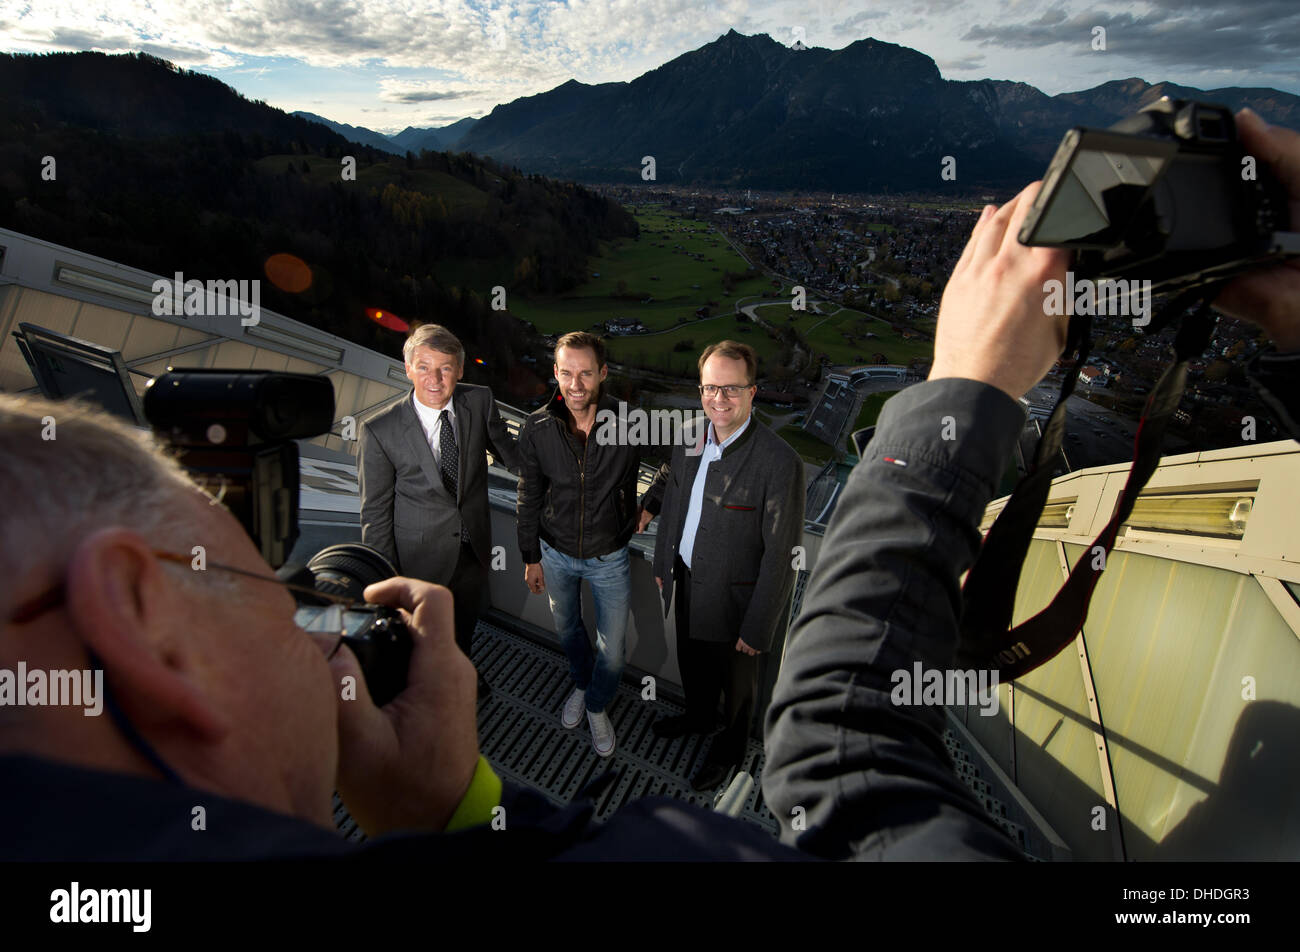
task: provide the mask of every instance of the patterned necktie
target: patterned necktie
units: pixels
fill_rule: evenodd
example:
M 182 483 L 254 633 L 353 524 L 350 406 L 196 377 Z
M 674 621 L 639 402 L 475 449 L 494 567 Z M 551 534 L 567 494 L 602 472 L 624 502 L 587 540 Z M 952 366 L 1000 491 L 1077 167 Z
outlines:
M 452 423 L 450 412 L 444 408 L 441 414 L 440 441 L 440 466 L 442 479 L 445 487 L 453 499 L 457 499 L 458 483 L 458 449 Z

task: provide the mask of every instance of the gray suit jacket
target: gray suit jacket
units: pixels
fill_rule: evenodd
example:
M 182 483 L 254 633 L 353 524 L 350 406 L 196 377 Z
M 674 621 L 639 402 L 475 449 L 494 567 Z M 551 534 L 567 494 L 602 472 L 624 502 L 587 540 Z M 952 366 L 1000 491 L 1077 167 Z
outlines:
M 743 434 L 709 467 L 705 484 L 703 507 L 692 556 L 690 637 L 703 641 L 734 642 L 738 636 L 754 649 L 770 651 L 783 627 L 794 580 L 793 547 L 801 543 L 804 519 L 805 481 L 803 461 L 788 444 L 753 416 Z M 661 468 L 642 502 L 647 510 L 660 515 L 655 554 L 655 574 L 663 580 L 664 610 L 667 615 L 673 591 L 673 569 L 701 456 L 687 454 L 683 446 L 676 446 L 669 464 Z
M 380 410 L 361 423 L 357 466 L 360 480 L 362 541 L 384 553 L 402 575 L 442 584 L 449 582 L 458 558 L 462 522 L 477 558 L 486 567 L 492 552 L 485 453 L 487 449 L 516 475 L 519 467 L 516 444 L 500 416 L 490 388 L 459 383 L 452 396 L 459 444 L 458 499 L 452 499 L 446 490 L 410 395 Z

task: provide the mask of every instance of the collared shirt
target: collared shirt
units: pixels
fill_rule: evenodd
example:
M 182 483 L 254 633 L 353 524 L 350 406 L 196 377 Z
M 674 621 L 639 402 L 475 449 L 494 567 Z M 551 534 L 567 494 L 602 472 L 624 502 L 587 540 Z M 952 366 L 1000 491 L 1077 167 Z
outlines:
M 417 414 L 426 437 L 426 442 L 431 446 L 436 467 L 441 467 L 441 457 L 440 442 L 443 410 L 447 411 L 452 424 L 452 433 L 459 447 L 460 443 L 453 402 L 450 398 L 446 404 L 440 411 L 427 406 L 417 399 L 413 391 L 412 398 Z
M 679 555 L 687 567 L 691 569 L 694 542 L 702 513 L 703 498 L 708 469 L 711 462 L 720 459 L 725 448 L 735 442 L 748 426 L 752 417 L 752 413 L 736 431 L 719 445 L 716 441 L 716 433 L 712 422 L 709 423 L 705 445 L 701 451 L 699 468 L 692 487 L 689 504 L 678 550 Z

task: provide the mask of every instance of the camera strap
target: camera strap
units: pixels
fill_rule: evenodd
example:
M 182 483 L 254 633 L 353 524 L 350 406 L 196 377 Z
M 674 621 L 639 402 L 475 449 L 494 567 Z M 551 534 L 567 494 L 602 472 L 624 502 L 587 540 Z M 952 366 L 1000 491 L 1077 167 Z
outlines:
M 1086 547 L 1059 591 L 1046 608 L 1014 628 L 1010 627 L 1021 570 L 1050 489 L 1053 471 L 1065 431 L 1066 405 L 1090 351 L 1091 321 L 1087 316 L 1072 315 L 1064 355 L 1076 354 L 1074 370 L 1066 374 L 1060 394 L 1036 447 L 1033 461 L 988 532 L 963 587 L 961 641 L 956 661 L 959 667 L 998 669 L 1001 679 L 1011 681 L 1047 662 L 1075 639 L 1086 618 L 1091 597 L 1124 521 L 1128 518 L 1141 490 L 1159 466 L 1164 433 L 1186 387 L 1187 362 L 1205 351 L 1215 322 L 1207 303 L 1218 290 L 1202 287 L 1180 294 L 1160 309 L 1146 333 L 1153 334 L 1199 299 L 1200 307 L 1180 324 L 1175 341 L 1175 358 L 1150 393 L 1136 432 L 1134 462 L 1111 519 L 1090 547 Z

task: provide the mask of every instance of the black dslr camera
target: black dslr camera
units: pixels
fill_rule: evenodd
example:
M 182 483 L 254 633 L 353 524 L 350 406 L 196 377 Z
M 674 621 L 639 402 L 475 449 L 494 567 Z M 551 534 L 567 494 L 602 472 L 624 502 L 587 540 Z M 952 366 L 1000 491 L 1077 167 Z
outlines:
M 1165 97 L 1103 131 L 1076 127 L 1065 134 L 1018 236 L 1025 245 L 1076 249 L 1074 271 L 1081 277 L 1150 280 L 1152 292 L 1181 291 L 1216 283 L 1247 269 L 1300 254 L 1300 235 L 1292 232 L 1286 191 L 1263 162 L 1246 154 L 1238 141 L 1234 116 L 1227 107 Z
M 340 635 L 358 657 L 373 701 L 382 706 L 405 687 L 413 639 L 397 612 L 389 607 L 364 604 L 364 587 L 398 573 L 381 553 L 361 543 L 328 546 L 303 565 L 285 564 L 298 536 L 299 453 L 295 441 L 329 432 L 334 414 L 333 384 L 326 378 L 292 373 L 192 369 L 170 371 L 150 381 L 143 402 L 144 413 L 157 434 L 169 442 L 192 477 L 235 514 L 280 580 L 316 591 L 321 598 L 300 590 L 295 622 L 306 631 Z M 340 597 L 356 603 L 344 608 Z

